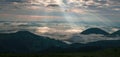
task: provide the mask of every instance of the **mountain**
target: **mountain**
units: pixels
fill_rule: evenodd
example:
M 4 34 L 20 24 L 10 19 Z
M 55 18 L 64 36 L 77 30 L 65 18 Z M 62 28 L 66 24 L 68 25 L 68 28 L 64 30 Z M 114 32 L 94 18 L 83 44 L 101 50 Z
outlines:
M 120 40 L 108 40 L 93 42 L 88 43 L 84 44 L 80 43 L 67 44 L 63 42 L 58 40 L 50 39 L 49 37 L 39 36 L 27 31 L 18 31 L 20 32 L 12 33 L 0 33 L 0 53 L 47 53 L 51 52 L 49 53 L 54 52 L 82 52 L 91 51 L 95 51 L 108 48 L 120 47 Z
M 104 40 L 102 41 L 92 42 L 84 44 L 78 43 L 71 44 L 69 48 L 65 49 L 70 52 L 70 51 L 73 52 L 82 52 L 95 51 L 101 50 L 109 48 L 119 48 L 120 46 L 120 40 Z
M 120 36 L 120 30 L 117 31 L 111 34 L 111 36 Z
M 104 35 L 108 35 L 110 34 L 105 31 L 101 29 L 97 28 L 91 28 L 86 30 L 80 33 L 85 35 L 94 34 L 99 34 Z
M 111 48 L 120 48 L 120 40 L 103 40 L 105 41 L 100 41 L 87 43 L 86 44 L 78 43 L 74 43 L 69 45 L 69 47 L 65 48 L 59 48 L 53 47 L 46 50 L 43 52 L 61 52 L 64 53 L 62 52 L 66 53 L 64 52 L 68 53 L 72 52 L 70 53 L 77 52 L 86 52 L 97 51 L 106 49 Z
M 39 36 L 27 31 L 18 31 L 20 32 L 12 33 L 0 33 L 0 52 L 3 53 L 4 52 L 5 53 L 9 52 L 7 53 L 11 52 L 9 53 L 30 53 L 39 52 L 45 50 L 49 48 L 54 47 L 61 48 L 59 47 L 65 48 L 63 47 L 68 45 L 67 44 L 61 41 L 57 40 L 51 39 L 48 37 Z

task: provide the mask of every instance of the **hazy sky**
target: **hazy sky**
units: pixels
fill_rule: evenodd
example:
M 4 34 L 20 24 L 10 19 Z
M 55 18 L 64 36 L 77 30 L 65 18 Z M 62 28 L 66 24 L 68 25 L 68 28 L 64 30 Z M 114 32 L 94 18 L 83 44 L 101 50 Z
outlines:
M 75 21 L 79 21 L 83 22 L 81 21 L 90 22 L 97 22 L 99 21 L 104 23 L 106 22 L 117 23 L 115 22 L 119 23 L 120 21 L 120 0 L 54 0 L 56 1 L 52 0 L 51 1 L 49 0 L 0 0 L 0 21 L 41 21 L 45 20 L 49 21 L 54 20 L 63 20 L 63 21 L 65 20 L 69 22 Z M 59 6 L 57 7 L 46 7 L 51 4 L 55 4 Z
M 89 28 L 96 27 L 103 29 L 109 33 L 114 32 L 120 29 L 120 0 L 0 0 L 0 28 L 0 32 L 11 32 L 25 30 L 32 31 L 39 34 L 39 35 L 43 35 L 42 34 L 46 36 L 46 35 L 52 38 L 58 39 L 62 39 L 71 38 L 72 34 L 74 34 L 79 33 Z M 95 38 L 97 37 L 95 36 L 91 36 L 87 35 L 89 36 L 84 36 L 83 39 L 78 39 L 76 38 L 72 40 L 75 41 L 91 41 L 102 40 L 107 39 L 102 37 Z M 8 22 L 10 21 L 32 21 L 30 22 Z M 34 21 L 42 21 L 40 22 L 32 22 Z M 2 21 L 9 21 L 7 22 L 1 22 Z M 64 22 L 64 23 L 61 22 L 65 21 Z M 88 38 L 90 39 L 85 39 Z M 63 36 L 65 37 L 62 37 Z

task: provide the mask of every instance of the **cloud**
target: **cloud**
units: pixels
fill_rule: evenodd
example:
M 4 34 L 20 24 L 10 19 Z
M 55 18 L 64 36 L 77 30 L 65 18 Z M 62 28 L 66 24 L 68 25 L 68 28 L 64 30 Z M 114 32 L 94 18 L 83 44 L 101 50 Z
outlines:
M 37 33 L 46 33 L 51 32 L 48 30 L 53 30 L 48 27 L 38 27 L 36 30 Z
M 120 4 L 120 0 L 108 0 L 112 3 L 115 3 Z
M 79 33 L 83 31 L 83 29 L 69 29 L 64 32 L 71 33 Z
M 67 10 L 67 12 L 71 12 L 81 14 L 87 14 L 87 11 L 79 8 L 74 8 Z
M 63 5 L 63 3 L 66 5 L 58 7 L 57 8 L 53 7 L 47 7 L 43 6 L 50 3 L 47 3 L 50 1 L 42 0 L 18 0 L 20 1 L 16 0 L 3 0 L 1 1 L 8 2 L 12 2 L 9 4 L 5 4 L 3 3 L 4 5 L 1 4 L 2 2 L 0 4 L 0 12 L 3 12 L 1 13 L 0 14 L 4 13 L 8 13 L 11 14 L 11 15 L 6 15 L 8 16 L 6 17 L 2 15 L 0 15 L 1 19 L 1 20 L 6 19 L 11 20 L 12 19 L 14 20 L 18 18 L 20 20 L 21 18 L 21 20 L 25 19 L 28 20 L 26 19 L 32 20 L 32 19 L 36 20 L 39 19 L 37 20 L 44 19 L 66 19 L 64 18 L 62 17 L 71 16 L 73 17 L 71 19 L 77 21 L 91 21 L 93 22 L 97 20 L 97 19 L 101 19 L 101 18 L 105 20 L 108 19 L 111 21 L 116 22 L 116 21 L 119 22 L 119 11 L 120 11 L 118 3 L 119 5 L 119 0 L 87 0 L 89 1 L 81 0 L 54 0 L 57 1 L 56 3 Z M 13 16 L 12 14 L 16 14 L 14 15 Z M 68 18 L 69 19 L 70 21 L 70 18 Z M 66 16 L 63 16 L 64 15 Z
M 70 34 L 79 33 L 81 32 L 85 29 L 83 28 L 73 28 L 63 29 L 61 26 L 61 29 L 54 28 L 46 27 L 38 27 L 36 30 L 37 33 L 44 33 L 42 34 L 47 33 L 72 33 Z
M 75 43 L 85 43 L 97 41 L 102 40 L 116 40 L 120 39 L 119 37 L 117 38 L 111 38 L 105 37 L 102 35 L 99 34 L 95 35 L 97 34 L 87 35 L 80 35 L 80 31 L 81 32 L 87 29 L 88 28 L 95 27 L 99 27 L 109 32 L 111 31 L 113 33 L 115 31 L 119 30 L 119 28 L 110 27 L 106 26 L 100 26 L 94 25 L 92 24 L 91 26 L 86 24 L 79 23 L 79 25 L 84 25 L 82 26 L 72 27 L 72 28 L 68 26 L 68 23 L 46 23 L 37 21 L 36 23 L 36 21 L 34 22 L 35 21 L 29 22 L 24 22 L 16 21 L 18 22 L 14 21 L 9 21 L 7 22 L 0 22 L 0 32 L 9 33 L 23 30 L 27 30 L 32 32 L 38 35 L 49 37 L 53 38 L 54 39 L 65 41 L 69 41 Z
M 85 7 L 89 8 L 87 7 L 94 8 L 101 8 L 110 7 L 119 6 L 120 5 L 120 1 L 118 0 L 86 0 L 88 1 L 82 0 L 55 0 L 55 3 L 53 0 L 50 4 L 50 1 L 48 0 L 2 0 L 0 1 L 3 5 L 4 3 L 1 2 L 9 2 L 14 5 L 18 7 L 19 9 L 19 7 L 22 8 L 20 7 L 26 6 L 26 7 L 27 8 L 35 10 L 33 9 L 39 9 L 40 6 L 43 6 L 41 7 L 51 4 L 52 3 L 60 5 L 62 7 L 71 7 L 68 9 L 76 7 Z M 27 6 L 25 5 L 29 5 L 31 6 Z
M 118 31 L 120 29 L 116 28 L 114 28 L 110 29 L 114 32 L 111 33 Z
M 120 40 L 120 38 L 118 37 L 113 37 L 115 38 L 111 37 L 106 37 L 99 34 L 84 35 L 76 34 L 75 36 L 75 33 L 72 37 L 67 40 L 68 41 L 74 43 L 86 43 L 99 41 L 104 40 Z
M 5 18 L 9 17 L 9 18 L 17 20 L 18 19 L 20 19 L 25 20 L 23 19 L 28 20 L 35 20 L 48 19 L 62 19 L 62 17 L 58 16 L 47 16 L 35 15 L 22 15 L 16 14 L 18 15 L 12 14 L 0 14 L 0 16 L 4 17 Z
M 59 29 L 51 27 L 44 26 L 42 27 L 36 27 L 35 31 L 36 30 L 34 33 L 36 33 L 36 34 L 45 36 L 50 37 L 54 39 L 60 40 L 64 40 L 70 38 L 72 34 L 74 34 L 79 33 L 83 31 L 83 28 L 78 28 L 80 29 L 76 28 L 67 28 L 66 30 L 64 26 L 59 28 Z M 55 27 L 57 27 L 56 25 Z
M 114 8 L 111 10 L 120 11 L 120 8 Z
M 1 0 L 1 2 L 27 2 L 29 0 Z

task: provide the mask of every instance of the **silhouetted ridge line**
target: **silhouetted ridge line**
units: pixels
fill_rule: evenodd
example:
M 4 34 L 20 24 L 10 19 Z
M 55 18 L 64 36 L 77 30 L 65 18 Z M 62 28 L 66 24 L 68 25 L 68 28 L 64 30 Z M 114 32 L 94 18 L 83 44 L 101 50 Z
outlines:
M 116 48 L 120 47 L 120 40 L 106 40 L 94 42 L 87 43 L 85 44 L 79 43 L 67 44 L 61 41 L 52 39 L 48 37 L 40 36 L 39 36 L 27 31 L 19 31 L 15 33 L 11 33 L 7 34 L 9 33 L 0 34 L 0 53 L 42 53 L 57 52 L 80 52 L 84 51 L 82 52 L 89 51 L 95 51 L 108 48 L 114 48 L 118 47 Z
M 48 37 L 40 36 L 39 36 L 27 31 L 19 31 L 15 33 L 5 33 L 7 34 L 3 33 L 5 34 L 0 34 L 0 52 L 3 53 L 10 53 L 8 52 L 13 53 L 30 53 L 39 52 L 47 49 L 53 47 L 60 47 L 58 48 L 67 46 L 67 44 L 61 41 L 52 39 Z
M 117 31 L 111 34 L 111 36 L 120 36 L 120 30 Z
M 99 34 L 104 35 L 108 35 L 110 34 L 105 31 L 101 29 L 97 28 L 91 28 L 86 30 L 80 33 L 85 35 L 94 34 Z

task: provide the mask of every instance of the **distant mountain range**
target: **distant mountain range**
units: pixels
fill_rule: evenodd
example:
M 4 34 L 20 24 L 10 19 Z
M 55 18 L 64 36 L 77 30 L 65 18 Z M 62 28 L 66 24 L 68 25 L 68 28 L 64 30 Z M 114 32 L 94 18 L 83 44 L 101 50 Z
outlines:
M 101 29 L 97 28 L 91 28 L 86 30 L 80 33 L 83 34 L 87 34 L 85 35 L 92 34 L 100 34 L 104 35 L 108 35 L 110 34 L 105 31 Z
M 113 37 L 120 36 L 120 30 L 117 31 L 111 34 L 99 28 L 91 28 L 89 29 L 88 29 L 80 33 L 81 34 L 85 35 L 94 34 L 98 34 L 106 36 L 112 36 Z
M 93 42 L 85 44 L 78 43 L 68 44 L 65 43 L 61 41 L 52 39 L 48 37 L 40 36 L 39 36 L 27 31 L 18 31 L 20 32 L 12 33 L 0 33 L 0 52 L 3 53 L 42 53 L 46 52 L 44 53 L 49 52 L 74 52 L 89 51 L 93 51 L 100 50 L 106 48 L 120 47 L 120 40 L 115 40 L 107 41 L 109 40 L 101 41 Z

